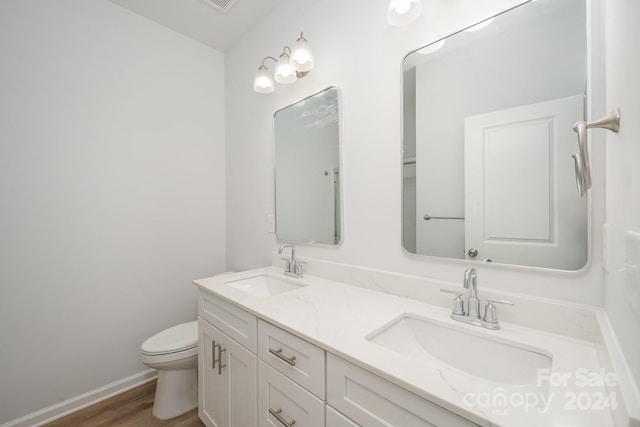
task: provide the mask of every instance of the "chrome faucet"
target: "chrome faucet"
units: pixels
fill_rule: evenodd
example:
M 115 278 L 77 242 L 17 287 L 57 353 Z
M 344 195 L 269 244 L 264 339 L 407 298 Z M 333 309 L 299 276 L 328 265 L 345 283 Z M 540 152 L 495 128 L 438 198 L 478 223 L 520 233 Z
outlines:
M 281 245 L 278 251 L 279 254 L 282 254 L 284 249 L 288 247 L 291 249 L 291 255 L 290 259 L 283 258 L 285 261 L 284 274 L 288 276 L 299 278 L 303 277 L 302 267 L 295 259 L 295 245 L 291 243 L 288 243 Z
M 442 292 L 452 293 L 456 294 L 451 315 L 452 319 L 484 328 L 496 330 L 500 328 L 497 316 L 497 311 L 494 305 L 497 303 L 511 305 L 515 304 L 511 301 L 504 300 L 490 297 L 487 297 L 487 303 L 485 307 L 485 313 L 484 317 L 480 317 L 480 310 L 479 299 L 477 293 L 477 272 L 474 268 L 470 268 L 464 271 L 463 287 L 470 290 L 468 301 L 468 312 L 464 311 L 464 302 L 461 297 L 463 293 L 446 289 L 441 289 Z
M 479 300 L 477 296 L 477 271 L 473 268 L 467 268 L 464 273 L 464 278 L 463 287 L 466 289 L 470 289 L 470 292 L 468 300 L 468 311 L 467 316 L 476 319 L 480 318 Z

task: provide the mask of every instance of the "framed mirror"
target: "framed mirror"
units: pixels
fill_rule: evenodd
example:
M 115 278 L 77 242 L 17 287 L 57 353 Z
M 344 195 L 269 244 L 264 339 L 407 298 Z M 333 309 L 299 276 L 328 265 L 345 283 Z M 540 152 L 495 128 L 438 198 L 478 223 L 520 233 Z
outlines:
M 336 87 L 331 87 L 284 108 L 274 113 L 274 159 L 276 236 L 278 240 L 308 243 L 317 243 L 336 245 L 342 241 L 341 222 L 340 137 L 340 90 Z
M 586 265 L 588 258 L 588 201 L 576 192 L 572 154 L 578 149 L 573 124 L 584 119 L 587 69 L 587 13 L 585 0 L 536 0 L 527 2 L 471 27 L 410 53 L 403 63 L 403 246 L 407 252 L 414 254 L 564 270 L 578 270 Z

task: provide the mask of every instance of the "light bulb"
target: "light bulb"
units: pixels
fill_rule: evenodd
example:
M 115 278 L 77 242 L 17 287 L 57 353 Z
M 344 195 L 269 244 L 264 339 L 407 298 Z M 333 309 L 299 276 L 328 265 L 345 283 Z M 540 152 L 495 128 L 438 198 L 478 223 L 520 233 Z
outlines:
M 270 93 L 274 92 L 274 83 L 270 73 L 268 69 L 264 65 L 259 67 L 255 75 L 254 80 L 254 91 L 260 93 Z
M 387 20 L 390 25 L 399 26 L 407 25 L 417 19 L 421 12 L 421 4 L 420 0 L 390 0 L 387 15 Z
M 409 0 L 395 0 L 394 2 L 393 0 L 395 11 L 399 14 L 405 14 L 409 9 L 411 5 Z
M 302 73 L 306 73 L 312 70 L 314 66 L 313 56 L 311 50 L 307 41 L 301 32 L 300 38 L 296 42 L 291 52 L 291 56 L 290 61 L 293 68 L 298 72 Z
M 291 65 L 289 55 L 283 52 L 280 56 L 277 62 L 274 73 L 276 82 L 283 84 L 287 84 L 294 83 L 297 79 L 296 73 L 294 69 Z

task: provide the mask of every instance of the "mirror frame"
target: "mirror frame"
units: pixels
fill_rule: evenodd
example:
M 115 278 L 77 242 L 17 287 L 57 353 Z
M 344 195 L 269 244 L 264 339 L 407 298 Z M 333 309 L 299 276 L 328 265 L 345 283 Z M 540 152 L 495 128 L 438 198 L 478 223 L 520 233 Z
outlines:
M 607 238 L 593 229 L 595 221 L 604 225 L 604 207 L 594 212 L 594 198 L 603 199 L 605 189 L 588 191 L 586 197 L 587 201 L 586 236 L 587 247 L 585 264 L 578 270 L 566 270 L 554 268 L 495 262 L 421 254 L 408 251 L 405 247 L 404 236 L 404 220 L 405 214 L 404 181 L 405 177 L 404 168 L 404 124 L 405 120 L 404 109 L 404 94 L 405 80 L 404 62 L 410 55 L 416 53 L 420 50 L 460 33 L 485 21 L 509 12 L 535 0 L 523 0 L 517 4 L 505 8 L 464 27 L 432 40 L 411 50 L 403 56 L 400 67 L 401 112 L 400 117 L 400 205 L 401 209 L 400 228 L 400 245 L 403 252 L 408 256 L 417 260 L 425 260 L 476 267 L 488 267 L 502 270 L 533 271 L 551 273 L 566 276 L 582 275 L 591 268 L 594 254 L 593 244 L 595 239 Z M 604 77 L 604 26 L 594 21 L 594 17 L 603 7 L 598 0 L 584 0 L 586 16 L 585 30 L 586 44 L 585 92 L 584 114 L 585 119 L 591 115 L 592 111 L 604 111 L 605 98 Z M 598 171 L 600 167 L 604 168 L 604 150 L 603 145 L 604 137 L 594 135 L 598 140 L 596 144 L 589 147 L 589 153 L 598 160 L 592 161 L 595 171 L 594 181 L 598 179 L 603 180 L 604 176 Z M 595 38 L 602 39 L 594 42 Z

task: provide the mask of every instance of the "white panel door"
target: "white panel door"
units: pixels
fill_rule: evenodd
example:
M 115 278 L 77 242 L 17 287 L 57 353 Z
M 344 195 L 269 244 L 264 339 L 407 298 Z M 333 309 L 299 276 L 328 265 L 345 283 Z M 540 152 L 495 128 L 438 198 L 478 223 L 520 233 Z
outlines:
M 490 260 L 496 262 L 572 270 L 578 270 L 587 263 L 587 200 L 577 194 L 571 154 L 577 150 L 577 141 L 571 125 L 583 118 L 583 96 L 579 95 L 465 118 L 465 250 L 467 259 Z M 474 258 L 468 253 L 475 248 L 477 254 Z

